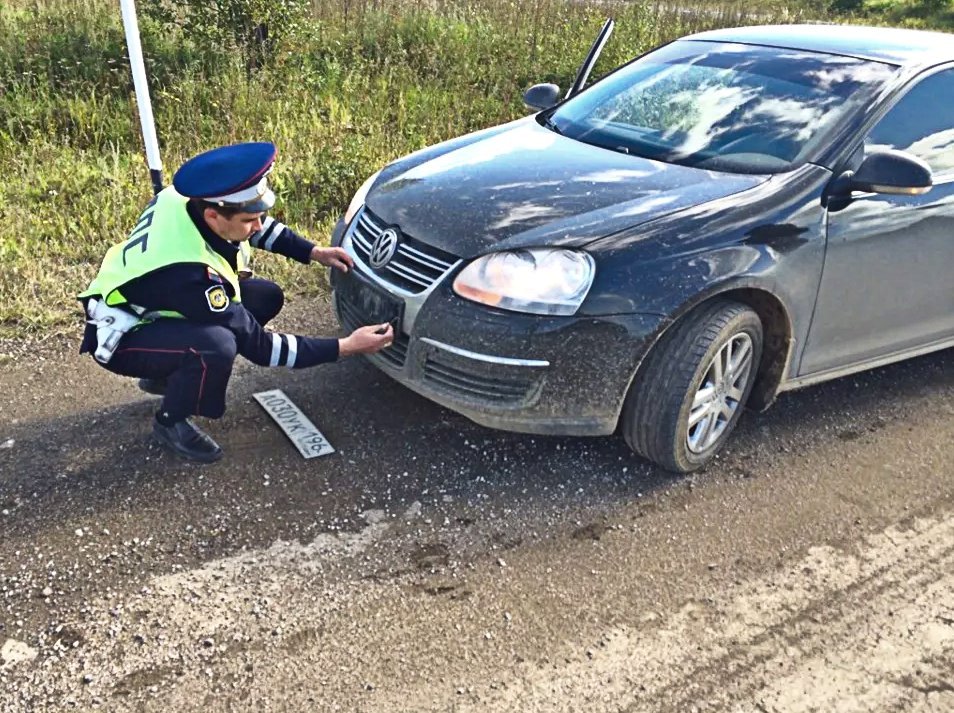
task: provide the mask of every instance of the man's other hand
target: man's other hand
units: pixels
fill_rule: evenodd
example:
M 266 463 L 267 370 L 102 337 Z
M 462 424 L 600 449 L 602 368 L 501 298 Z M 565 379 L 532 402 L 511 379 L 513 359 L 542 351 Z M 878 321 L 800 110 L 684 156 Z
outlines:
M 315 246 L 310 253 L 311 260 L 318 262 L 323 265 L 338 269 L 344 272 L 348 272 L 353 266 L 353 259 L 342 247 L 327 247 Z
M 393 339 L 393 328 L 390 323 L 373 325 L 357 328 L 349 336 L 339 339 L 339 357 L 349 356 L 355 354 L 367 354 L 374 353 L 391 346 Z

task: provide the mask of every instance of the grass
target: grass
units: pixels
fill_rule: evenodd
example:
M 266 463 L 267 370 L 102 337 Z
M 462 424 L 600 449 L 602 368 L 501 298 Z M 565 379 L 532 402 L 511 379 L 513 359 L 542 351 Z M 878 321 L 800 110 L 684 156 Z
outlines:
M 808 1 L 763 0 L 759 5 L 697 1 L 692 4 L 630 2 L 590 4 L 565 0 L 314 0 L 295 24 L 274 28 L 264 54 L 221 43 L 203 43 L 198 36 L 150 19 L 148 9 L 158 0 L 139 0 L 141 30 L 166 178 L 187 157 L 216 145 L 247 140 L 273 140 L 280 149 L 273 180 L 280 202 L 275 215 L 317 242 L 326 242 L 332 226 L 361 180 L 393 158 L 441 140 L 527 114 L 521 100 L 523 89 L 541 80 L 568 86 L 605 16 L 615 16 L 618 27 L 595 71 L 594 78 L 655 45 L 689 32 L 730 25 L 793 21 L 828 16 Z M 73 296 L 91 280 L 107 247 L 125 236 L 150 194 L 118 4 L 112 0 L 7 0 L 0 7 L 0 307 L 0 336 L 22 336 L 53 331 L 78 331 L 81 315 Z M 310 295 L 325 288 L 319 273 L 264 254 L 257 259 L 258 272 L 279 280 L 293 293 Z

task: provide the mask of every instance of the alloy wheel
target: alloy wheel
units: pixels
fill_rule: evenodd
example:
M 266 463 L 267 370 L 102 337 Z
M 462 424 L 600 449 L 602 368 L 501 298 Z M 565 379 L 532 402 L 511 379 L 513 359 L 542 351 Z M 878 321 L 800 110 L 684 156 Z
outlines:
M 751 337 L 743 332 L 731 337 L 719 350 L 706 369 L 705 374 L 693 400 L 689 415 L 687 433 L 687 444 L 690 451 L 697 454 L 704 453 L 715 445 L 723 434 L 741 405 L 746 393 L 752 373 L 753 346 Z

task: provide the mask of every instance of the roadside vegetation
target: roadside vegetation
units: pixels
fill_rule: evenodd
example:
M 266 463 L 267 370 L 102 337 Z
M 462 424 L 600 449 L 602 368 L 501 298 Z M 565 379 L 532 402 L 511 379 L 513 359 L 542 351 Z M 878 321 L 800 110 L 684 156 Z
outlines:
M 586 2 L 559 0 L 284 0 L 139 0 L 140 26 L 167 183 L 184 158 L 215 145 L 248 140 L 272 140 L 279 146 L 279 161 L 272 176 L 280 201 L 275 214 L 317 242 L 326 242 L 332 226 L 363 178 L 395 157 L 449 137 L 525 115 L 521 92 L 536 81 L 553 81 L 566 88 L 606 16 L 616 17 L 617 29 L 594 72 L 593 79 L 635 55 L 681 34 L 718 27 L 758 23 L 849 20 L 951 29 L 954 22 L 949 0 L 763 0 L 757 3 L 685 2 Z M 107 247 L 125 236 L 150 194 L 118 0 L 5 0 L 0 6 L 0 336 L 10 337 L 79 330 L 81 315 L 73 296 L 87 284 Z M 323 273 L 259 255 L 257 271 L 280 279 L 293 294 L 310 295 L 324 290 Z

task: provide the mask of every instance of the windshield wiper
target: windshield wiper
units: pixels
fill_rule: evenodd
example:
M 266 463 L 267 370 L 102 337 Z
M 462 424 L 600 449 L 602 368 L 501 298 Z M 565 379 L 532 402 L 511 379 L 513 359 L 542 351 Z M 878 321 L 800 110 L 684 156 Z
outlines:
M 542 119 L 543 126 L 560 135 L 564 135 L 562 130 L 552 120 L 549 115 Z

